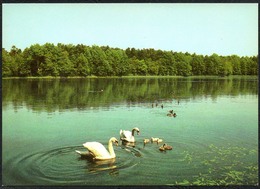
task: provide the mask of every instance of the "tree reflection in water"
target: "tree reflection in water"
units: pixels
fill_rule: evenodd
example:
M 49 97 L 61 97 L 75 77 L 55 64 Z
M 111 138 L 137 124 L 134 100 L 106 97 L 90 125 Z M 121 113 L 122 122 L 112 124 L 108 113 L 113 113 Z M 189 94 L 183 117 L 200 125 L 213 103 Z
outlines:
M 242 94 L 258 94 L 257 83 L 257 76 L 253 77 L 229 77 L 225 78 L 211 77 L 169 78 L 165 77 L 151 78 L 101 78 L 95 79 L 91 78 L 81 79 L 4 79 L 2 82 L 2 95 L 3 109 L 8 104 L 12 104 L 14 108 L 18 108 L 22 105 L 37 112 L 47 111 L 45 112 L 63 111 L 67 109 L 75 109 L 82 110 L 90 108 L 97 109 L 100 107 L 109 107 L 113 104 L 127 103 L 129 105 L 139 103 L 151 103 L 175 100 L 179 103 L 192 99 L 208 97 L 214 100 L 221 95 L 227 95 L 236 96 Z

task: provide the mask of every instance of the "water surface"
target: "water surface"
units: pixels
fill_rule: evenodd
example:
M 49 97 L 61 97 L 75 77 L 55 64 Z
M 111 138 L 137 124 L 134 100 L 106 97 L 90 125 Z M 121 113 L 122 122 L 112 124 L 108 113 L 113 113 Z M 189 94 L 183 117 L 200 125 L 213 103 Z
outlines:
M 179 185 L 258 185 L 258 82 L 257 77 L 207 78 L 199 78 L 124 78 L 110 79 L 106 78 L 94 79 L 3 79 L 2 108 L 3 114 L 2 143 L 3 185 L 15 185 Z M 113 136 L 119 139 L 119 129 L 130 130 L 134 127 L 138 127 L 141 132 L 136 138 L 137 142 L 134 146 L 127 146 L 121 143 L 114 147 L 117 157 L 114 161 L 98 162 L 92 162 L 78 156 L 74 150 L 84 150 L 82 143 L 89 141 L 97 141 L 107 146 L 108 139 Z M 159 147 L 163 144 L 150 143 L 143 145 L 143 138 L 160 137 L 166 143 L 174 147 L 172 151 L 160 152 Z M 173 109 L 177 117 L 166 117 L 167 112 Z

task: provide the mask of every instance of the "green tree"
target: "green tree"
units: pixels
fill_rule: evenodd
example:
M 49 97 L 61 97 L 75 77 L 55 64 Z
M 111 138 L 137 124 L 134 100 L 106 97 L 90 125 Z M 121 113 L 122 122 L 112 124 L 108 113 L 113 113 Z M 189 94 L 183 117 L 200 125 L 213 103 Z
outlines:
M 192 60 L 190 64 L 192 68 L 191 73 L 192 71 L 192 75 L 201 75 L 205 74 L 205 68 L 204 59 L 202 55 L 198 55 L 194 54 Z
M 11 69 L 11 65 L 13 64 L 12 62 L 14 61 L 8 52 L 3 48 L 2 49 L 2 76 L 5 77 L 9 76 L 13 76 L 12 70 Z
M 228 61 L 224 61 L 224 60 L 220 62 L 218 70 L 218 75 L 223 76 L 227 76 L 232 74 L 232 63 Z
M 57 66 L 58 64 L 57 68 L 59 73 L 59 76 L 68 77 L 66 76 L 71 76 L 75 75 L 74 72 L 75 71 L 73 63 L 70 61 L 68 52 L 64 51 L 66 52 L 62 52 L 61 51 L 60 56 L 57 61 Z
M 34 44 L 36 45 L 32 45 L 24 50 L 25 60 L 29 65 L 30 69 L 30 75 L 35 76 L 41 76 L 41 72 L 40 66 L 45 60 L 43 49 L 39 44 Z
M 179 75 L 183 76 L 196 75 L 218 75 L 223 76 L 232 74 L 237 75 L 254 75 L 258 74 L 258 56 L 241 58 L 235 55 L 229 56 L 220 56 L 214 53 L 210 56 L 205 56 L 187 53 L 157 50 L 151 49 L 142 49 L 128 48 L 124 50 L 117 48 L 111 48 L 108 46 L 88 46 L 81 44 L 76 45 L 59 43 L 55 45 L 51 43 L 47 43 L 43 45 L 35 44 L 22 51 L 14 46 L 11 48 L 10 52 L 2 48 L 2 73 L 3 77 L 10 76 L 84 76 L 92 75 L 101 76 L 120 76 L 132 74 L 135 75 Z
M 232 64 L 233 74 L 236 75 L 241 75 L 241 74 L 240 59 L 241 58 L 236 55 L 231 55 L 233 56 L 227 57 L 230 61 Z
M 248 74 L 251 75 L 257 75 L 258 73 L 258 58 L 255 56 L 251 57 L 250 57 L 248 61 Z
M 92 45 L 91 52 L 92 62 L 92 66 L 91 70 L 93 70 L 93 74 L 97 76 L 107 76 L 112 75 L 113 70 L 107 59 L 105 52 L 99 47 L 95 45 L 93 47 Z
M 158 75 L 159 71 L 159 64 L 155 61 L 154 61 L 150 58 L 145 60 L 145 64 L 147 65 L 147 73 L 150 75 Z
M 134 57 L 135 58 L 130 59 L 129 64 L 130 62 L 130 73 L 132 73 L 134 75 L 146 75 L 147 73 L 147 65 L 146 65 L 144 60 L 139 60 Z
M 186 55 L 182 53 L 175 53 L 174 57 L 175 61 L 175 66 L 177 71 L 177 75 L 186 76 L 192 75 L 191 74 L 191 72 L 192 68 L 190 64 L 190 63 L 192 59 L 191 57 Z
M 159 75 L 176 75 L 178 70 L 177 71 L 175 60 L 175 55 L 171 52 L 167 51 L 169 52 L 158 51 L 160 52 L 157 54 L 159 66 Z
M 84 55 L 85 54 L 81 53 L 80 54 L 76 59 L 74 65 L 75 63 L 75 67 L 74 67 L 76 71 L 75 75 L 80 76 L 88 76 L 90 74 L 90 70 L 88 60 Z
M 129 68 L 128 61 L 127 63 L 128 58 L 125 52 L 126 51 L 120 50 L 122 49 L 117 49 L 107 48 L 105 52 L 106 54 L 106 56 L 110 66 L 112 67 L 112 75 L 120 76 L 125 75 L 129 72 Z
M 247 57 L 242 57 L 240 61 L 240 67 L 242 76 L 243 75 L 248 75 L 249 69 L 250 59 Z
M 220 57 L 216 54 L 215 53 L 210 56 L 205 56 L 205 69 L 206 67 L 205 71 L 206 75 L 218 75 L 219 71 L 219 69 L 221 61 Z

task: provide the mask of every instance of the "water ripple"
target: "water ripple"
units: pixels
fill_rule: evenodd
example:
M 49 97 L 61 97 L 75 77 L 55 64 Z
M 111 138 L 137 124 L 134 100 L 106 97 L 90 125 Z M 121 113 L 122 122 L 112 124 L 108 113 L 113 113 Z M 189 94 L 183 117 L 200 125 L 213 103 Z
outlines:
M 137 158 L 142 156 L 140 151 L 135 148 L 123 147 L 115 147 L 115 151 L 117 158 L 112 160 L 102 161 L 90 161 L 85 158 L 80 157 L 75 151 L 83 148 L 80 146 L 69 146 L 67 147 L 58 148 L 46 151 L 41 151 L 33 153 L 29 155 L 23 156 L 18 156 L 8 162 L 6 166 L 12 167 L 15 166 L 20 171 L 19 175 L 21 180 L 27 181 L 31 184 L 50 184 L 73 183 L 80 184 L 85 183 L 86 177 L 91 178 L 97 175 L 101 175 L 108 174 L 112 176 L 115 176 L 119 174 L 120 170 L 127 169 L 137 166 L 139 162 Z M 10 174 L 16 175 L 15 170 Z

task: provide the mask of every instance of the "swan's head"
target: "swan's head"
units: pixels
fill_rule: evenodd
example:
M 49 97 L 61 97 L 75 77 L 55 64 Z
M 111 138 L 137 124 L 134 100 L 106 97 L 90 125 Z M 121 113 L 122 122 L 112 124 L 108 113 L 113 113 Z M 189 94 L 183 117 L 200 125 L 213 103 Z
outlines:
M 133 131 L 136 131 L 138 136 L 140 131 L 139 128 L 135 127 L 134 129 L 133 127 Z
M 117 139 L 114 137 L 113 137 L 109 140 L 111 141 L 118 146 L 118 142 L 119 143 Z

